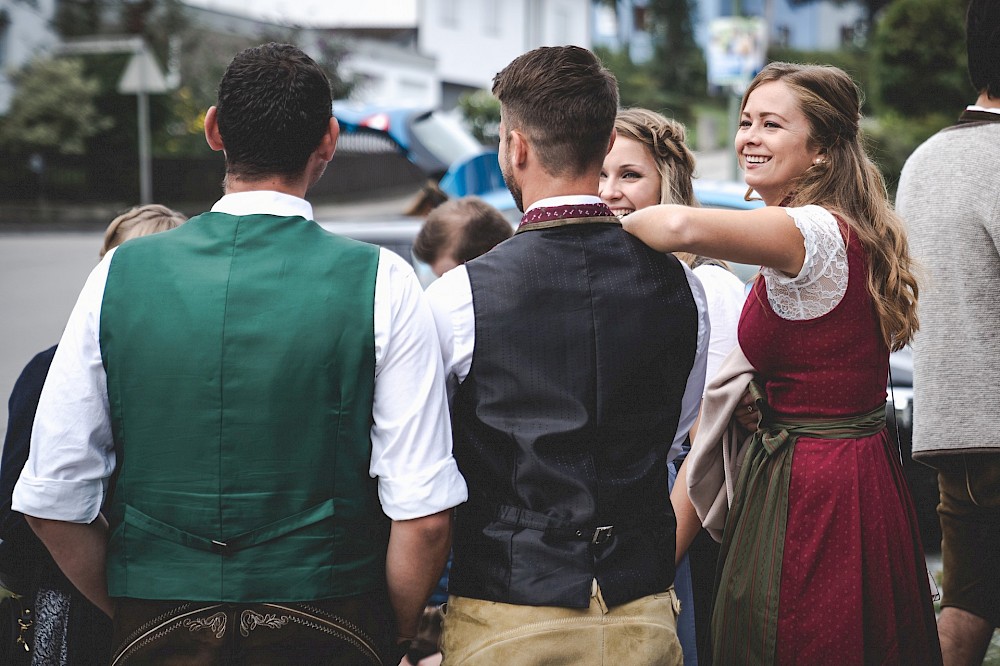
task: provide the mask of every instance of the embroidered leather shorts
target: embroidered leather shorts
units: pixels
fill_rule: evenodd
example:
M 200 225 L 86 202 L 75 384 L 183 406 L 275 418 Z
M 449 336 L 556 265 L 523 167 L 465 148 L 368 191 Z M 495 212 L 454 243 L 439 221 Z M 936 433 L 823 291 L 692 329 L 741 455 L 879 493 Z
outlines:
M 374 596 L 309 602 L 259 603 L 228 603 L 157 601 L 124 598 L 117 600 L 111 666 L 165 665 L 182 664 L 186 666 L 338 664 L 368 666 L 388 664 L 394 649 L 391 645 L 394 629 L 385 593 Z

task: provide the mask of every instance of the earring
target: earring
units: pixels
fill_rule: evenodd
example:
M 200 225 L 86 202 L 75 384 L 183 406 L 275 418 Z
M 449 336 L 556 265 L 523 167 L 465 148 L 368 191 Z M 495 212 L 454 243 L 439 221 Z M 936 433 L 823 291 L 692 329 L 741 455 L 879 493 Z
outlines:
M 825 163 L 825 159 L 821 158 L 822 157 L 818 157 L 813 160 L 814 165 L 820 165 L 824 163 Z

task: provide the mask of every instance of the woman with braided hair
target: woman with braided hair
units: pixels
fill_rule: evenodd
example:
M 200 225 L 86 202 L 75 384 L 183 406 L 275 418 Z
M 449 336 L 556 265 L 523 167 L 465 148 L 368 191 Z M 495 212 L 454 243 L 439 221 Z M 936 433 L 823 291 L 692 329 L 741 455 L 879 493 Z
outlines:
M 682 123 L 646 109 L 630 108 L 618 112 L 615 123 L 616 139 L 604 162 L 600 181 L 599 194 L 617 216 L 623 217 L 645 207 L 660 204 L 698 205 L 692 186 L 696 158 L 685 143 L 686 131 Z M 712 329 L 706 378 L 711 378 L 723 360 L 736 344 L 736 329 L 745 294 L 744 285 L 728 268 L 724 262 L 704 256 L 687 252 L 674 252 L 676 256 L 692 268 L 706 289 Z
M 676 489 L 686 490 L 701 521 L 714 532 L 723 524 L 720 573 L 711 626 L 713 659 L 720 664 L 902 664 L 915 666 L 942 663 L 925 563 L 914 511 L 896 447 L 886 431 L 885 404 L 889 352 L 909 343 L 918 327 L 916 310 L 918 291 L 902 222 L 891 207 L 880 173 L 865 152 L 860 131 L 861 93 L 851 77 L 837 67 L 770 63 L 753 79 L 743 97 L 735 147 L 748 184 L 767 205 L 752 211 L 709 210 L 672 205 L 648 207 L 623 219 L 625 229 L 660 251 L 690 251 L 763 266 L 739 319 L 739 343 L 705 396 L 700 430 L 672 498 L 677 513 L 679 542 L 694 512 L 683 509 Z M 716 453 L 730 457 L 725 483 L 707 483 L 700 463 Z M 725 447 L 732 419 L 749 428 L 750 435 L 740 450 Z M 730 379 L 727 400 L 715 402 L 724 379 Z
M 698 206 L 692 186 L 696 160 L 685 142 L 685 126 L 679 122 L 647 109 L 632 108 L 619 111 L 615 120 L 616 139 L 604 162 L 598 191 L 602 199 L 620 218 L 648 206 L 671 203 Z M 679 549 L 675 585 L 682 607 L 678 622 L 678 636 L 681 642 L 686 666 L 695 666 L 699 660 L 698 648 L 702 648 L 702 664 L 710 661 L 705 651 L 713 596 L 713 584 L 719 548 L 705 530 L 699 530 L 686 554 Z M 744 284 L 720 261 L 688 252 L 675 252 L 676 257 L 690 266 L 705 288 L 711 327 L 706 375 L 708 379 L 714 376 L 722 361 L 737 344 L 737 325 L 745 298 Z M 683 454 L 670 463 L 672 481 L 683 460 Z

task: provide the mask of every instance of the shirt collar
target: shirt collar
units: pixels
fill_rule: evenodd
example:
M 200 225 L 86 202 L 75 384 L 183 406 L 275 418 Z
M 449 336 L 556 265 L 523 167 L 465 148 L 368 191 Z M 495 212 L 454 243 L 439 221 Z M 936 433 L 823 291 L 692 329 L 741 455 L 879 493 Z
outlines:
M 1000 108 L 994 107 L 985 107 L 977 105 L 970 105 L 966 107 L 966 111 L 974 111 L 991 113 L 1000 115 Z
M 524 211 L 526 213 L 536 208 L 562 206 L 584 204 L 598 204 L 603 202 L 599 197 L 591 195 L 564 195 L 545 198 L 537 201 Z
M 224 196 L 212 207 L 211 211 L 237 216 L 258 215 L 273 215 L 283 217 L 299 216 L 309 220 L 313 220 L 313 210 L 311 204 L 306 200 L 284 193 L 267 190 L 257 190 L 228 194 Z

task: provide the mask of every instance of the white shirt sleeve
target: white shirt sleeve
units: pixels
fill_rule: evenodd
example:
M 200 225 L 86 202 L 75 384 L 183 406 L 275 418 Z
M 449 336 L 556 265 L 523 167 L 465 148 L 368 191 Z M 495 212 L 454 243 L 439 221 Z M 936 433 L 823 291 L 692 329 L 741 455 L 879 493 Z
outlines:
M 673 460 L 682 452 L 684 443 L 699 414 L 706 378 L 707 359 L 712 327 L 710 323 L 708 305 L 703 285 L 687 265 L 682 263 L 698 312 L 698 328 L 697 343 L 694 363 L 688 377 L 682 401 L 679 422 L 672 446 L 668 454 L 668 462 Z
M 404 520 L 433 514 L 460 504 L 467 499 L 467 487 L 452 455 L 452 436 L 441 360 L 434 320 L 417 277 L 408 263 L 390 251 L 381 248 L 375 290 L 375 336 L 376 372 L 373 411 L 371 475 L 378 478 L 379 497 L 384 511 L 392 520 Z
M 29 456 L 13 492 L 12 508 L 27 515 L 76 523 L 90 523 L 97 517 L 103 502 L 109 478 L 116 464 L 111 429 L 106 377 L 100 352 L 99 333 L 101 304 L 113 250 L 92 271 L 73 309 L 53 359 L 42 390 L 32 430 Z
M 710 264 L 704 264 L 692 270 L 702 284 L 705 292 L 711 329 L 706 370 L 706 382 L 714 377 L 723 361 L 738 344 L 738 325 L 746 297 L 746 285 L 734 274 L 721 266 Z
M 475 343 L 475 319 L 471 286 L 465 265 L 460 265 L 444 274 L 429 286 L 426 293 L 432 309 L 440 343 L 449 396 L 452 397 L 459 384 L 464 381 L 470 371 Z
M 802 234 L 805 248 L 805 258 L 798 276 L 790 277 L 772 268 L 762 267 L 761 272 L 765 279 L 768 300 L 776 314 L 787 320 L 805 320 L 817 318 L 830 312 L 840 303 L 847 290 L 849 270 L 845 243 L 836 218 L 828 211 L 820 206 L 810 205 L 802 208 L 784 208 Z

